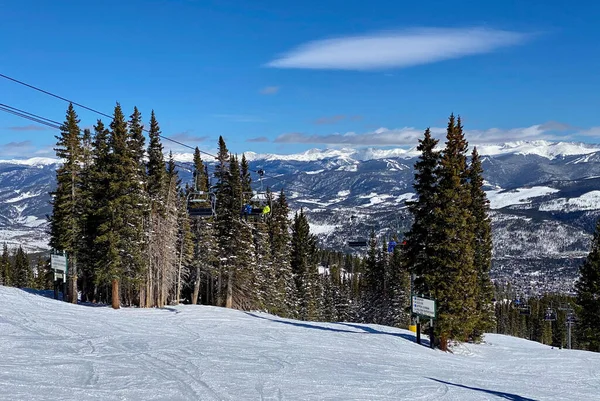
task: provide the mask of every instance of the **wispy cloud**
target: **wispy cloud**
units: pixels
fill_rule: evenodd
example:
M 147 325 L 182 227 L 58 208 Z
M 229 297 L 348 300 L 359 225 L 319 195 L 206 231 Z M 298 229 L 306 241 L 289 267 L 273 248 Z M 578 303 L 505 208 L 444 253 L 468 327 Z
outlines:
M 168 138 L 181 142 L 203 142 L 209 139 L 209 137 L 207 136 L 199 136 L 191 134 L 191 133 L 190 129 L 186 131 L 174 134 L 168 136 Z
M 580 131 L 579 133 L 580 135 L 588 137 L 595 137 L 600 139 L 600 126 L 596 126 Z
M 32 125 L 16 126 L 7 127 L 8 130 L 20 132 L 35 131 L 45 131 L 50 129 L 51 128 L 44 126 L 40 125 L 36 125 L 30 124 Z
M 27 140 L 25 141 L 15 142 L 11 142 L 4 144 L 0 145 L 0 156 L 15 156 L 20 157 L 29 155 L 34 149 L 31 141 Z
M 353 132 L 343 133 L 345 134 L 337 133 L 326 135 L 316 135 L 300 133 L 289 133 L 283 134 L 277 137 L 273 142 L 280 143 L 293 143 L 316 144 L 345 145 L 370 145 L 375 146 L 410 145 L 415 144 L 418 139 L 422 136 L 422 131 L 411 128 L 406 128 L 390 130 L 385 128 L 382 128 L 375 131 L 362 134 L 358 134 Z
M 360 134 L 353 132 L 343 133 L 335 133 L 327 135 L 318 135 L 302 133 L 286 133 L 277 137 L 273 142 L 280 143 L 293 143 L 339 145 L 370 146 L 415 146 L 418 140 L 422 138 L 424 129 L 417 129 L 413 127 L 405 127 L 396 129 L 380 128 L 376 130 Z M 491 128 L 484 130 L 465 130 L 466 139 L 470 144 L 491 143 L 500 143 L 521 140 L 571 140 L 575 134 L 588 135 L 600 135 L 600 127 L 592 128 L 583 132 L 557 134 L 557 127 L 550 127 L 546 124 L 537 124 L 529 127 L 506 129 Z M 430 127 L 432 135 L 442 143 L 445 141 L 446 127 Z
M 260 93 L 264 95 L 271 95 L 275 94 L 279 92 L 280 88 L 279 86 L 268 86 L 260 90 Z
M 527 40 L 532 35 L 516 32 L 475 27 L 458 29 L 424 28 L 396 31 L 381 32 L 357 36 L 340 37 L 313 41 L 300 45 L 266 64 L 267 67 L 284 68 L 355 70 L 368 70 L 406 67 L 430 63 L 472 55 L 490 52 L 502 47 L 518 45 Z
M 267 137 L 261 136 L 262 137 L 250 138 L 245 141 L 247 142 L 269 142 L 269 139 Z

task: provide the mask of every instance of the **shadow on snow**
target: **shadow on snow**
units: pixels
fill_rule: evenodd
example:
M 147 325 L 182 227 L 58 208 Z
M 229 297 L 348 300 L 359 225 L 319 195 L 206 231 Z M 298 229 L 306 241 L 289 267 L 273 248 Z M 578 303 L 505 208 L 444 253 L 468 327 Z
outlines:
M 336 328 L 323 326 L 312 323 L 307 323 L 296 321 L 292 321 L 280 320 L 254 314 L 250 312 L 245 312 L 245 314 L 252 317 L 266 320 L 279 323 L 286 324 L 298 327 L 327 331 L 343 333 L 360 334 L 369 334 L 388 335 L 405 339 L 412 342 L 416 342 L 416 335 L 413 334 L 388 332 L 375 329 L 371 327 L 357 324 L 338 322 L 332 322 L 327 324 L 332 324 L 349 327 L 350 328 L 362 330 L 362 333 L 357 331 L 343 328 Z M 429 340 L 422 338 L 421 341 L 422 345 L 429 347 Z
M 444 384 L 458 387 L 477 391 L 482 392 L 489 394 L 494 395 L 503 399 L 514 401 L 536 401 L 535 399 L 523 397 L 515 394 L 496 391 L 490 390 L 458 384 L 453 383 L 433 378 L 428 377 L 428 379 Z

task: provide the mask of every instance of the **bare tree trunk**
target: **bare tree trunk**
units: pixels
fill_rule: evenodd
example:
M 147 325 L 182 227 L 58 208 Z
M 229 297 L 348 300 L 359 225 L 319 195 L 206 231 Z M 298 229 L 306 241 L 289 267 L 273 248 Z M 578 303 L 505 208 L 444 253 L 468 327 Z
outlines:
M 78 278 L 76 274 L 75 275 L 71 275 L 70 282 L 70 286 L 69 290 L 70 300 L 71 303 L 76 304 L 78 303 L 77 279 Z
M 227 288 L 226 307 L 228 308 L 232 308 L 233 306 L 233 270 L 231 267 L 228 273 Z
M 120 309 L 120 305 L 119 286 L 119 280 L 117 279 L 113 279 L 112 282 L 112 308 L 115 309 Z
M 146 306 L 146 284 L 144 283 L 140 283 L 139 288 L 139 307 L 141 308 L 145 308 Z
M 182 233 L 180 252 L 179 257 L 178 267 L 177 278 L 177 282 L 175 298 L 175 305 L 178 305 L 180 300 L 181 288 L 181 273 L 183 257 L 184 237 Z
M 191 303 L 196 306 L 199 295 L 201 283 L 200 271 L 200 267 L 196 267 L 196 276 L 194 284 L 194 288 Z
M 221 306 L 223 305 L 222 292 L 222 269 L 223 268 L 219 267 L 219 270 L 217 282 L 217 290 L 216 288 L 217 294 L 217 306 Z

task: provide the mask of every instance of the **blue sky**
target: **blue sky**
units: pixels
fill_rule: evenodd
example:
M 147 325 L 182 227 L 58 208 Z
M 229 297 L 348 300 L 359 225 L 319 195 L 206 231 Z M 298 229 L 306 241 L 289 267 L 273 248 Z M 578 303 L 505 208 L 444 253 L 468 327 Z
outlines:
M 214 151 L 219 134 L 224 136 L 231 151 L 294 153 L 311 148 L 366 146 L 414 146 L 426 126 L 443 128 L 450 112 L 462 115 L 470 143 L 541 139 L 599 142 L 600 34 L 600 3 L 593 1 L 568 2 L 555 0 L 499 1 L 312 1 L 181 1 L 107 0 L 99 1 L 0 1 L 0 72 L 110 114 L 117 100 L 129 115 L 136 104 L 146 120 L 154 108 L 164 134 L 207 151 Z M 55 132 L 0 112 L 0 158 L 51 155 Z M 0 78 L 0 102 L 58 121 L 63 121 L 66 103 Z M 78 109 L 84 127 L 93 125 L 98 115 Z M 165 141 L 166 149 L 183 150 Z

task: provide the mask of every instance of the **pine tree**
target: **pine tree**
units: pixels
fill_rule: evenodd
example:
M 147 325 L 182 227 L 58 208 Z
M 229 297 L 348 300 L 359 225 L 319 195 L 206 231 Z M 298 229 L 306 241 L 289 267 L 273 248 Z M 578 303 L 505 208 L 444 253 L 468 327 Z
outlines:
M 415 180 L 413 185 L 417 196 L 417 201 L 406 201 L 413 218 L 413 224 L 406 236 L 406 251 L 407 265 L 415 276 L 413 294 L 428 294 L 431 290 L 428 286 L 432 284 L 429 275 L 438 268 L 433 261 L 433 257 L 436 253 L 434 223 L 435 217 L 432 212 L 437 204 L 438 198 L 437 194 L 439 178 L 440 152 L 435 150 L 439 141 L 432 137 L 429 128 L 424 132 L 424 138 L 420 140 L 417 149 L 421 154 L 414 167 L 415 171 Z
M 145 287 L 140 295 L 141 306 L 151 307 L 157 304 L 159 279 L 163 251 L 162 246 L 161 230 L 164 226 L 164 222 L 167 214 L 165 201 L 167 197 L 168 187 L 167 169 L 165 164 L 163 147 L 160 138 L 161 131 L 153 110 L 150 119 L 148 154 L 147 171 L 147 197 L 149 204 L 146 217 L 146 261 Z
M 316 237 L 310 233 L 310 226 L 302 208 L 300 211 L 295 213 L 292 229 L 292 237 L 291 266 L 295 281 L 299 304 L 298 315 L 303 320 L 317 320 L 319 313 L 319 287 L 317 283 L 318 275 L 317 267 L 315 262 L 316 250 Z
M 218 142 L 219 150 L 214 174 L 217 182 L 215 187 L 217 204 L 216 232 L 218 244 L 218 273 L 216 287 L 217 306 L 224 306 L 223 275 L 228 264 L 227 262 L 231 254 L 228 252 L 234 238 L 232 234 L 233 218 L 231 208 L 232 201 L 232 196 L 229 186 L 229 152 L 222 136 L 220 136 Z
M 0 280 L 1 280 L 0 284 L 6 286 L 13 286 L 13 272 L 10 260 L 9 251 L 6 242 L 3 242 L 3 249 L 2 254 L 0 257 Z
M 389 265 L 389 284 L 388 288 L 389 308 L 387 312 L 386 323 L 389 325 L 399 327 L 407 327 L 410 322 L 410 277 L 404 257 L 404 246 L 396 246 L 390 258 Z
M 81 197 L 80 192 L 82 145 L 79 125 L 80 121 L 71 103 L 66 113 L 66 120 L 61 126 L 61 134 L 56 136 L 57 142 L 55 150 L 57 157 L 63 160 L 62 165 L 56 169 L 56 190 L 51 193 L 53 210 L 50 220 L 50 246 L 56 250 L 67 252 L 69 259 L 69 293 L 71 302 L 77 303 L 77 278 L 78 272 L 77 253 L 82 235 Z
M 284 191 L 282 189 L 275 203 L 268 223 L 269 237 L 271 249 L 271 260 L 275 275 L 275 292 L 272 297 L 274 306 L 273 313 L 286 317 L 296 317 L 296 312 L 298 308 L 297 292 L 291 265 L 291 247 L 290 224 L 288 216 L 290 211 Z
M 579 271 L 579 277 L 575 287 L 576 291 L 576 296 L 578 320 L 577 329 L 579 342 L 584 349 L 592 351 L 600 352 L 600 219 L 597 223 L 591 245 L 590 252 Z
M 15 252 L 14 260 L 13 273 L 13 285 L 18 288 L 26 288 L 32 286 L 32 280 L 33 276 L 28 256 L 20 245 Z
M 93 191 L 94 184 L 92 175 L 93 169 L 93 138 L 89 129 L 84 129 L 81 146 L 81 166 L 79 185 L 79 200 L 78 204 L 79 214 L 79 226 L 81 229 L 81 234 L 77 242 L 77 258 L 82 298 L 86 302 L 91 300 L 88 296 L 93 288 L 94 278 L 93 237 L 92 216 L 94 212 Z
M 102 275 L 103 268 L 102 264 L 107 261 L 104 252 L 106 243 L 99 244 L 98 237 L 101 233 L 101 225 L 110 223 L 111 217 L 107 207 L 110 179 L 109 172 L 110 158 L 109 131 L 101 120 L 97 120 L 94 130 L 94 137 L 92 143 L 92 162 L 89 173 L 89 179 L 85 183 L 89 185 L 90 213 L 87 217 L 88 244 L 86 248 L 90 250 L 89 259 L 90 259 L 89 276 L 84 275 L 83 280 L 89 280 L 89 285 L 85 284 L 83 296 L 85 300 L 95 302 L 100 300 L 107 301 L 106 285 L 109 284 Z
M 34 284 L 33 285 L 36 289 L 45 290 L 53 288 L 53 270 L 51 269 L 50 258 L 46 257 L 38 256 L 35 266 L 36 271 L 35 272 Z
M 434 209 L 435 220 L 434 227 L 439 240 L 436 240 L 436 252 L 432 259 L 434 270 L 427 278 L 427 286 L 437 303 L 436 337 L 440 339 L 440 347 L 446 351 L 448 339 L 464 341 L 471 335 L 475 327 L 477 314 L 476 307 L 477 272 L 474 268 L 472 218 L 470 210 L 470 192 L 467 183 L 467 174 L 466 153 L 468 145 L 464 137 L 460 117 L 456 122 L 452 114 L 449 119 L 446 145 L 441 158 L 439 189 L 439 201 Z
M 130 200 L 131 186 L 136 187 L 136 183 L 131 182 L 133 162 L 128 144 L 128 137 L 127 124 L 120 105 L 116 104 L 108 142 L 110 151 L 107 156 L 106 170 L 107 188 L 100 205 L 99 212 L 103 218 L 99 226 L 96 241 L 99 251 L 98 267 L 99 279 L 105 283 L 110 283 L 112 289 L 111 304 L 114 309 L 120 308 L 121 300 L 120 284 L 126 273 L 131 271 L 130 258 L 127 253 L 132 246 L 128 239 L 132 232 L 128 224 L 128 216 L 133 213 Z
M 494 325 L 494 309 L 492 303 L 494 288 L 489 275 L 491 267 L 492 251 L 491 221 L 489 217 L 489 202 L 483 189 L 484 184 L 482 163 L 475 146 L 471 155 L 471 162 L 468 171 L 468 176 L 471 199 L 471 210 L 474 239 L 473 248 L 474 258 L 473 262 L 477 275 L 476 310 L 478 314 L 475 329 L 471 336 L 478 341 L 482 334 L 493 329 Z
M 233 242 L 229 246 L 231 248 L 231 256 L 228 271 L 228 299 L 231 299 L 230 307 L 248 310 L 256 307 L 257 295 L 256 278 L 257 270 L 255 249 L 251 224 L 242 223 L 240 215 L 243 202 L 243 198 L 240 165 L 237 157 L 232 155 L 230 158 L 230 167 L 229 182 L 228 186 L 231 192 L 231 202 L 229 210 L 231 214 L 232 227 L 234 231 L 232 233 Z
M 143 133 L 142 116 L 135 106 L 128 125 L 127 148 L 128 153 L 125 160 L 129 161 L 128 170 L 128 180 L 131 184 L 126 200 L 129 207 L 129 213 L 127 217 L 127 229 L 125 235 L 127 272 L 126 270 L 128 302 L 130 304 L 136 299 L 138 305 L 143 304 L 140 295 L 142 295 L 146 277 L 147 263 L 144 257 L 148 245 L 145 233 L 145 225 L 150 207 L 146 188 L 147 182 L 145 155 L 145 139 Z

